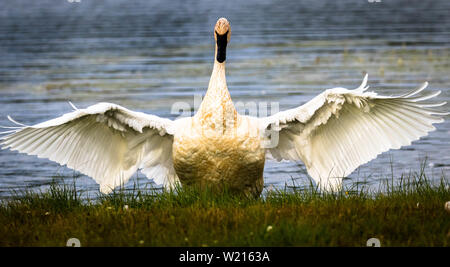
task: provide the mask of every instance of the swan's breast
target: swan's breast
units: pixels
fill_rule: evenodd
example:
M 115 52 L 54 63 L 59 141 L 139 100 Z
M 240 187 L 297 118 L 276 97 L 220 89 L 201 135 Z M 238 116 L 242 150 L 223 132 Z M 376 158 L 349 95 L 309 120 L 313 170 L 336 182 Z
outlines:
M 261 140 L 258 129 L 253 121 L 246 117 L 238 116 L 235 127 L 225 130 L 205 126 L 199 118 L 193 117 L 183 122 L 178 131 L 174 136 L 173 151 L 173 160 L 175 169 L 182 184 L 199 184 L 215 182 L 225 182 L 233 187 L 245 190 L 249 187 L 255 187 L 257 183 L 262 190 L 262 173 L 264 168 L 265 156 L 265 150 L 261 146 Z

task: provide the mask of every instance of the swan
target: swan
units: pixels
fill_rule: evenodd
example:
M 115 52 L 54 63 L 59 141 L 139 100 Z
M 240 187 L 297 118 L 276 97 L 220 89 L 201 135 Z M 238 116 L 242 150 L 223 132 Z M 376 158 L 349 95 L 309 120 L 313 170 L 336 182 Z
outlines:
M 351 90 L 343 88 L 328 89 L 302 106 L 262 118 L 240 115 L 236 110 L 227 87 L 225 72 L 226 50 L 231 34 L 231 27 L 227 19 L 221 17 L 214 26 L 215 50 L 214 65 L 206 94 L 195 116 L 172 120 L 131 110 L 113 103 L 99 103 L 80 110 L 72 104 L 73 111 L 54 119 L 30 126 L 22 124 L 7 116 L 16 126 L 7 128 L 1 139 L 2 149 L 9 149 L 57 162 L 91 177 L 98 183 L 101 192 L 108 193 L 127 182 L 138 169 L 158 184 L 163 184 L 165 188 L 172 188 L 179 183 L 183 185 L 228 185 L 231 190 L 248 195 L 259 196 L 263 188 L 263 171 L 266 158 L 280 160 L 302 161 L 306 166 L 308 173 L 323 191 L 341 190 L 342 178 L 350 174 L 359 166 L 377 157 L 380 153 L 405 146 L 434 130 L 433 123 L 441 123 L 446 113 L 435 108 L 447 104 L 427 101 L 441 93 L 418 94 L 428 86 L 427 81 L 411 92 L 397 96 L 383 96 L 373 92 L 367 92 L 367 73 L 358 88 Z

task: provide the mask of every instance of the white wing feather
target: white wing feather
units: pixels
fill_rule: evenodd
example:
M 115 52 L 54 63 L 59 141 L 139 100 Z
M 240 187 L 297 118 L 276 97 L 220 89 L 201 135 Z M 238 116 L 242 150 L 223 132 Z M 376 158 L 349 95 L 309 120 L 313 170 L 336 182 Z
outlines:
M 172 146 L 174 129 L 175 125 L 173 121 L 138 112 L 134 112 L 115 104 L 107 103 L 100 103 L 84 109 L 78 109 L 72 105 L 74 111 L 57 118 L 32 126 L 27 126 L 16 122 L 19 126 L 15 130 L 4 132 L 10 134 L 0 139 L 3 150 L 7 148 L 31 155 L 36 155 L 40 158 L 46 158 L 90 176 L 99 184 L 101 192 L 108 193 L 118 186 L 122 186 L 139 168 L 149 178 L 153 178 L 156 183 L 163 184 L 167 187 L 175 184 L 179 180 L 172 165 Z
M 361 165 L 375 158 L 379 154 L 390 149 L 396 149 L 407 145 L 434 130 L 433 123 L 443 122 L 442 116 L 449 114 L 438 111 L 432 108 L 447 104 L 422 102 L 438 95 L 440 92 L 422 96 L 416 95 L 428 86 L 427 82 L 412 92 L 399 96 L 380 96 L 373 92 L 366 92 L 367 74 L 360 87 L 354 90 L 339 88 L 330 89 L 317 96 L 305 104 L 297 108 L 278 113 L 270 117 L 259 119 L 260 127 L 267 130 L 271 124 L 271 131 L 278 131 L 279 135 L 277 145 L 266 150 L 277 160 L 302 160 L 306 166 L 309 174 L 324 190 L 340 190 L 342 183 L 342 178 L 348 175 Z

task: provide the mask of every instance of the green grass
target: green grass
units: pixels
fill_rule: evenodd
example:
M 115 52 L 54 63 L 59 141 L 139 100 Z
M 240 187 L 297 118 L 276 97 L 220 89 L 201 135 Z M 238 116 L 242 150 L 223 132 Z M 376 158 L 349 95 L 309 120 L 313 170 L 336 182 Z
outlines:
M 313 187 L 303 190 L 275 190 L 258 199 L 250 199 L 226 193 L 215 194 L 208 190 L 189 188 L 163 192 L 145 192 L 137 189 L 130 191 L 118 191 L 110 195 L 100 195 L 94 199 L 85 199 L 73 186 L 53 184 L 48 191 L 39 193 L 24 192 L 0 205 L 0 246 L 65 246 L 68 238 L 78 238 L 83 246 L 365 246 L 368 239 L 374 237 L 381 241 L 381 246 L 450 246 L 450 213 L 444 209 L 445 202 L 450 201 L 449 183 L 443 176 L 439 184 L 433 184 L 421 173 L 402 177 L 397 185 L 390 181 L 381 191 L 374 192 L 364 189 L 345 189 L 337 193 L 322 193 Z

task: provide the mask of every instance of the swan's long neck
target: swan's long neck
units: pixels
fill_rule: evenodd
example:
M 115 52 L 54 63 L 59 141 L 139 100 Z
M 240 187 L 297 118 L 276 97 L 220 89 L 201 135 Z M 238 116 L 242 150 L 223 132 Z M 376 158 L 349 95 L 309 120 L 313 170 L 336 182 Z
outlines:
M 237 114 L 229 92 L 227 87 L 225 69 L 225 61 L 220 64 L 217 60 L 217 44 L 216 46 L 216 52 L 214 65 L 208 88 L 205 96 L 201 104 L 197 115 L 203 125 L 212 129 L 216 129 L 221 128 L 224 132 L 227 127 L 235 124 Z
M 220 63 L 216 60 L 215 61 L 208 88 L 205 96 L 203 102 L 211 102 L 217 104 L 217 102 L 226 102 L 231 101 L 230 94 L 227 87 L 226 79 L 225 66 L 225 62 Z

